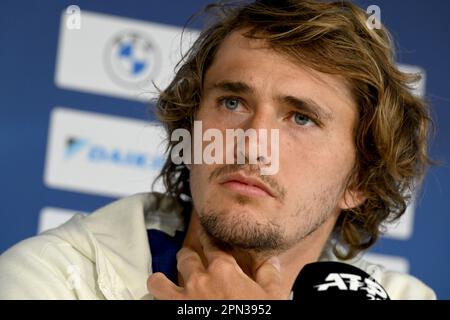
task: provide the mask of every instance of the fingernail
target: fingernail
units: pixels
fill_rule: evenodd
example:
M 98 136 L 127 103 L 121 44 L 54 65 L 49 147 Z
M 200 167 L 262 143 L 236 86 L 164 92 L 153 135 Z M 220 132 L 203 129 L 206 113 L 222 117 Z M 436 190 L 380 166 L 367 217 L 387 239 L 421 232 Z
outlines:
M 278 270 L 280 273 L 281 271 L 281 266 L 280 261 L 278 257 L 272 257 L 269 259 L 274 268 Z

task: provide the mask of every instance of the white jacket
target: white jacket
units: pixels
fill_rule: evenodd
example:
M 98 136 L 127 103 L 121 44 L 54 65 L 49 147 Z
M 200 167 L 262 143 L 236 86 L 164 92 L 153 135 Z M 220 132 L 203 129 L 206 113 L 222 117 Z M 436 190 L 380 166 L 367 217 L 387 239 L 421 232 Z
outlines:
M 184 221 L 181 214 L 182 208 L 171 199 L 155 193 L 144 193 L 121 199 L 106 206 L 87 216 L 77 215 L 61 226 L 21 242 L 11 248 L 0 256 L 0 299 L 151 299 L 147 292 L 146 283 L 148 277 L 152 272 L 150 250 L 146 230 L 152 228 L 174 235 L 176 230 L 183 231 Z M 385 270 L 379 266 L 371 264 L 360 259 L 348 262 L 371 274 L 386 290 L 392 299 L 436 299 L 434 292 L 419 280 L 409 275 Z M 320 260 L 337 260 L 329 250 L 325 250 Z

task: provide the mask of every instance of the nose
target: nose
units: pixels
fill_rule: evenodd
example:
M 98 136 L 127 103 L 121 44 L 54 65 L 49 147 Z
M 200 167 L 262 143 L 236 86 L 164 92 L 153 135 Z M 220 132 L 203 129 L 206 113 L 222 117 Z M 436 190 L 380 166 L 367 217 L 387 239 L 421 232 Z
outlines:
M 237 158 L 245 158 L 245 163 L 267 165 L 270 160 L 270 156 L 272 153 L 272 143 L 271 134 L 273 130 L 278 130 L 275 126 L 275 115 L 270 110 L 270 108 L 258 108 L 241 126 L 245 133 L 243 142 L 238 140 L 235 150 Z

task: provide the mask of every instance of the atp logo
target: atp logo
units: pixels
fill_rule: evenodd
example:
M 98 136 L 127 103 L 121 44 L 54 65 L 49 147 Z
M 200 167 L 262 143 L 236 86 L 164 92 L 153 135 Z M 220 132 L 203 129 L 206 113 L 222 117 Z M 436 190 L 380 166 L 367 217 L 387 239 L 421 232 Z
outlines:
M 371 300 L 384 300 L 388 298 L 386 291 L 374 280 L 370 278 L 366 278 L 362 279 L 362 277 L 358 275 L 346 273 L 331 273 L 325 278 L 326 283 L 321 284 L 314 286 L 318 291 L 326 291 L 331 288 L 335 288 L 342 291 L 358 291 L 362 290 L 367 292 L 366 296 Z

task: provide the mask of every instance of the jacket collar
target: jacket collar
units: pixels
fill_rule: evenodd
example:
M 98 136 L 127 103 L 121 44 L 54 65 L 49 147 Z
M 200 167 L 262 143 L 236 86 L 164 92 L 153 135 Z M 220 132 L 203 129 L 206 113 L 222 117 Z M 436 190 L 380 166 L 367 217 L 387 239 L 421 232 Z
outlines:
M 151 256 L 146 229 L 155 229 L 160 230 L 170 235 L 174 235 L 176 230 L 184 231 L 184 220 L 182 214 L 182 207 L 172 199 L 156 193 L 143 193 L 118 200 L 86 216 L 77 215 L 64 225 L 48 232 L 64 239 L 69 242 L 79 251 L 96 265 L 98 287 L 107 299 L 134 299 L 149 298 L 146 286 L 146 280 L 152 271 Z

